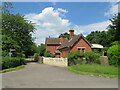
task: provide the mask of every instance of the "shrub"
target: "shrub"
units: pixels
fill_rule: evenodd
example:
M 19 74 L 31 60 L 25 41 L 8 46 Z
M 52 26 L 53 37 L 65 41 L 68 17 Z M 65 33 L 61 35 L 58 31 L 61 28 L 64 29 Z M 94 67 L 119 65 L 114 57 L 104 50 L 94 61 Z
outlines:
M 85 56 L 84 54 L 86 61 L 86 62 L 90 64 L 91 63 L 95 63 L 100 64 L 100 60 L 99 57 L 100 59 L 100 54 L 92 52 L 85 52 Z
M 99 54 L 92 52 L 87 52 L 83 53 L 79 52 L 72 52 L 70 53 L 69 53 L 67 57 L 68 57 L 68 65 L 73 65 L 80 64 L 84 64 L 89 63 L 90 64 L 91 63 L 95 63 L 100 64 L 100 59 L 99 61 L 100 55 Z
M 38 53 L 34 53 L 34 61 L 36 61 L 37 63 L 38 59 L 39 54 Z
M 55 55 L 50 53 L 49 51 L 46 51 L 44 54 L 45 57 L 53 57 L 51 58 L 55 57 Z
M 68 57 L 68 65 L 70 66 L 71 65 L 82 64 L 84 60 L 84 53 L 76 52 L 72 52 L 70 53 L 69 53 L 67 57 Z
M 24 58 L 16 57 L 2 57 L 2 69 L 12 68 L 17 66 L 24 65 L 25 65 L 25 59 Z
M 119 63 L 120 65 L 120 60 L 119 62 L 120 58 L 120 47 L 119 49 L 120 45 L 114 45 L 112 46 L 108 49 L 107 53 L 109 60 L 109 64 L 111 65 L 118 66 Z

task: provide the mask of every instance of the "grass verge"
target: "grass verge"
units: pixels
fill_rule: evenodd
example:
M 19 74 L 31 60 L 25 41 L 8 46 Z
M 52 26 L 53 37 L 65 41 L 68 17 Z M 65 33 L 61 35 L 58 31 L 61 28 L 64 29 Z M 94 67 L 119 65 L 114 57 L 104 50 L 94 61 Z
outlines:
M 22 65 L 17 67 L 5 69 L 0 71 L 0 73 L 3 73 L 11 71 L 17 70 L 21 69 L 25 67 L 25 65 Z
M 81 65 L 76 65 L 68 67 L 66 68 L 69 70 L 75 73 L 80 74 L 84 74 L 91 75 L 94 76 L 92 75 L 98 76 L 112 78 L 118 78 L 118 68 L 113 66 L 105 66 L 94 64 L 85 64 Z

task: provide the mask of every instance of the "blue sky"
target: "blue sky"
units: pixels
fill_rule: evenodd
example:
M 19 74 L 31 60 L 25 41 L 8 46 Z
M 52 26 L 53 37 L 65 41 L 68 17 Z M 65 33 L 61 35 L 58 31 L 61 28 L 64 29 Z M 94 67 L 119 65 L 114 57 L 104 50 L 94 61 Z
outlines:
M 96 31 L 97 30 L 101 31 L 106 30 L 107 27 L 110 23 L 109 18 L 110 20 L 113 16 L 113 15 L 117 13 L 117 6 L 115 3 L 111 2 L 14 2 L 13 5 L 14 8 L 13 11 L 14 14 L 20 13 L 21 15 L 25 15 L 25 18 L 32 21 L 37 24 L 35 26 L 37 30 L 36 31 L 33 35 L 33 37 L 37 37 L 35 41 L 37 44 L 44 43 L 45 39 L 45 38 L 50 36 L 52 37 L 56 37 L 60 34 L 66 32 L 68 32 L 70 28 L 74 28 L 75 30 L 75 34 L 79 34 L 81 33 L 86 36 L 88 34 L 92 31 Z

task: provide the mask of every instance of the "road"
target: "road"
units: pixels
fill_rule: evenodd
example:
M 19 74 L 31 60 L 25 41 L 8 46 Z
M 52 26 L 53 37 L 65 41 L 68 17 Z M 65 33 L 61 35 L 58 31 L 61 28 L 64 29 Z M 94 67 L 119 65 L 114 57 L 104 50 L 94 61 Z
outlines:
M 2 74 L 2 78 L 3 88 L 118 88 L 118 79 L 112 79 L 101 77 L 95 76 L 81 75 L 73 73 L 69 71 L 65 68 L 61 67 L 51 66 L 43 64 L 32 63 L 28 63 L 24 69 L 22 69 L 5 73 Z

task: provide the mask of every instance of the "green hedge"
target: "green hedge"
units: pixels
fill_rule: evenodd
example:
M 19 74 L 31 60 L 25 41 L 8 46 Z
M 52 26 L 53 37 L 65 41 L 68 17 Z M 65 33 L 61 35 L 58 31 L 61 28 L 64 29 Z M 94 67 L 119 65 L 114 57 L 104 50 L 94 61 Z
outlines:
M 109 64 L 111 65 L 118 66 L 118 63 L 120 66 L 120 45 L 114 45 L 110 47 L 107 52 L 107 55 L 109 59 Z
M 4 69 L 16 67 L 21 65 L 25 65 L 25 59 L 24 58 L 16 57 L 2 57 L 2 69 Z
M 99 54 L 92 52 L 87 52 L 83 53 L 79 52 L 73 52 L 69 53 L 67 57 L 68 57 L 68 63 L 69 67 L 71 65 L 84 64 L 90 63 L 88 64 L 92 63 L 95 63 L 100 64 L 100 59 L 99 61 L 100 55 Z
M 47 50 L 44 54 L 45 57 L 50 57 L 54 58 L 55 56 L 56 55 L 52 54 L 48 51 Z
M 84 53 L 86 61 L 86 62 L 90 64 L 91 63 L 101 64 L 100 63 L 100 54 L 93 52 L 86 52 Z

